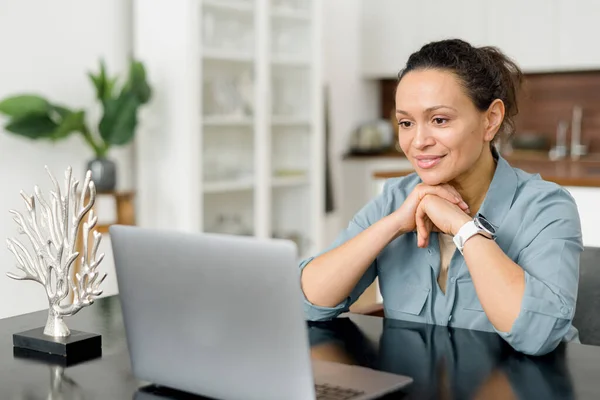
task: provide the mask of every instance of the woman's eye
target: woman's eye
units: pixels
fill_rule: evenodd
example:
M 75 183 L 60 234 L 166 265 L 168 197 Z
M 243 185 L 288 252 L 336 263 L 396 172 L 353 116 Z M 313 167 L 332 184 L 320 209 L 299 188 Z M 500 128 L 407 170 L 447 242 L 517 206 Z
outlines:
M 404 128 L 408 128 L 410 127 L 412 123 L 409 121 L 400 121 L 399 124 L 400 127 Z
M 449 120 L 445 118 L 434 118 L 434 123 L 440 125 L 445 123 Z

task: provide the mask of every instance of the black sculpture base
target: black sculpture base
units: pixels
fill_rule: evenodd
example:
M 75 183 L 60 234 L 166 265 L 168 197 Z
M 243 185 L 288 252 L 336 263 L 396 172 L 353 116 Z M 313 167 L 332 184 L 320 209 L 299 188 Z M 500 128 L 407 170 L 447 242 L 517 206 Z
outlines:
M 58 364 L 66 366 L 100 357 L 102 353 L 102 344 L 101 335 L 72 330 L 70 336 L 63 338 L 56 338 L 49 336 L 43 334 L 44 328 L 40 327 L 35 329 L 13 334 L 14 356 L 22 358 L 33 359 L 53 364 Z

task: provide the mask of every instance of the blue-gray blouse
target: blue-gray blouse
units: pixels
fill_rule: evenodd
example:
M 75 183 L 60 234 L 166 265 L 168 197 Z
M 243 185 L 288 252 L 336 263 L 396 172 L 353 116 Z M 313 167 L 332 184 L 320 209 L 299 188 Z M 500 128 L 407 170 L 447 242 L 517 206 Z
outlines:
M 479 212 L 497 228 L 497 244 L 512 260 L 524 269 L 526 285 L 520 313 L 510 332 L 497 331 L 487 317 L 476 294 L 469 270 L 462 255 L 456 250 L 449 266 L 446 293 L 441 290 L 437 280 L 440 268 L 440 254 L 437 234 L 431 234 L 428 248 L 418 248 L 416 233 L 403 234 L 386 246 L 366 272 L 347 299 L 335 307 L 330 308 L 313 305 L 305 297 L 305 313 L 308 320 L 326 320 L 337 316 L 348 309 L 377 277 L 387 317 L 403 320 L 486 331 L 495 331 L 517 350 L 529 354 L 544 354 L 554 349 L 561 340 L 578 340 L 577 330 L 571 324 L 575 310 L 578 285 L 580 255 L 583 250 L 580 221 L 576 203 L 567 190 L 556 184 L 544 180 L 537 174 L 530 174 L 512 167 L 501 156 L 497 156 L 497 169 Z M 421 180 L 416 173 L 404 177 L 387 180 L 382 193 L 362 208 L 325 252 L 342 244 L 385 216 L 398 209 L 408 195 Z M 300 268 L 304 268 L 314 256 L 300 262 Z

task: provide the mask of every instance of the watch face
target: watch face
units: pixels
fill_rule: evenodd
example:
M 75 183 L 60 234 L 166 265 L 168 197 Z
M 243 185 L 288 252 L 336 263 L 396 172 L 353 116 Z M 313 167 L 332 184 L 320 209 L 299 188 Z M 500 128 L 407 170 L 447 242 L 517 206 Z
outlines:
M 486 230 L 491 233 L 495 233 L 495 229 L 482 215 L 478 215 L 477 220 L 478 223 Z

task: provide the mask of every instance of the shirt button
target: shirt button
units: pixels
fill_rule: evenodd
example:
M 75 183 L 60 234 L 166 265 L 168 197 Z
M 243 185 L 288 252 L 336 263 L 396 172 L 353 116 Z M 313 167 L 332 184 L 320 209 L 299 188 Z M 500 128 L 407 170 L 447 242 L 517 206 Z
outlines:
M 450 280 L 451 283 L 455 283 L 456 282 L 456 278 L 454 277 L 453 276 Z
M 432 250 L 430 249 L 428 249 L 428 253 L 431 254 L 432 252 Z
M 567 315 L 569 312 L 569 308 L 565 306 L 562 306 L 561 308 L 561 312 L 565 315 Z

